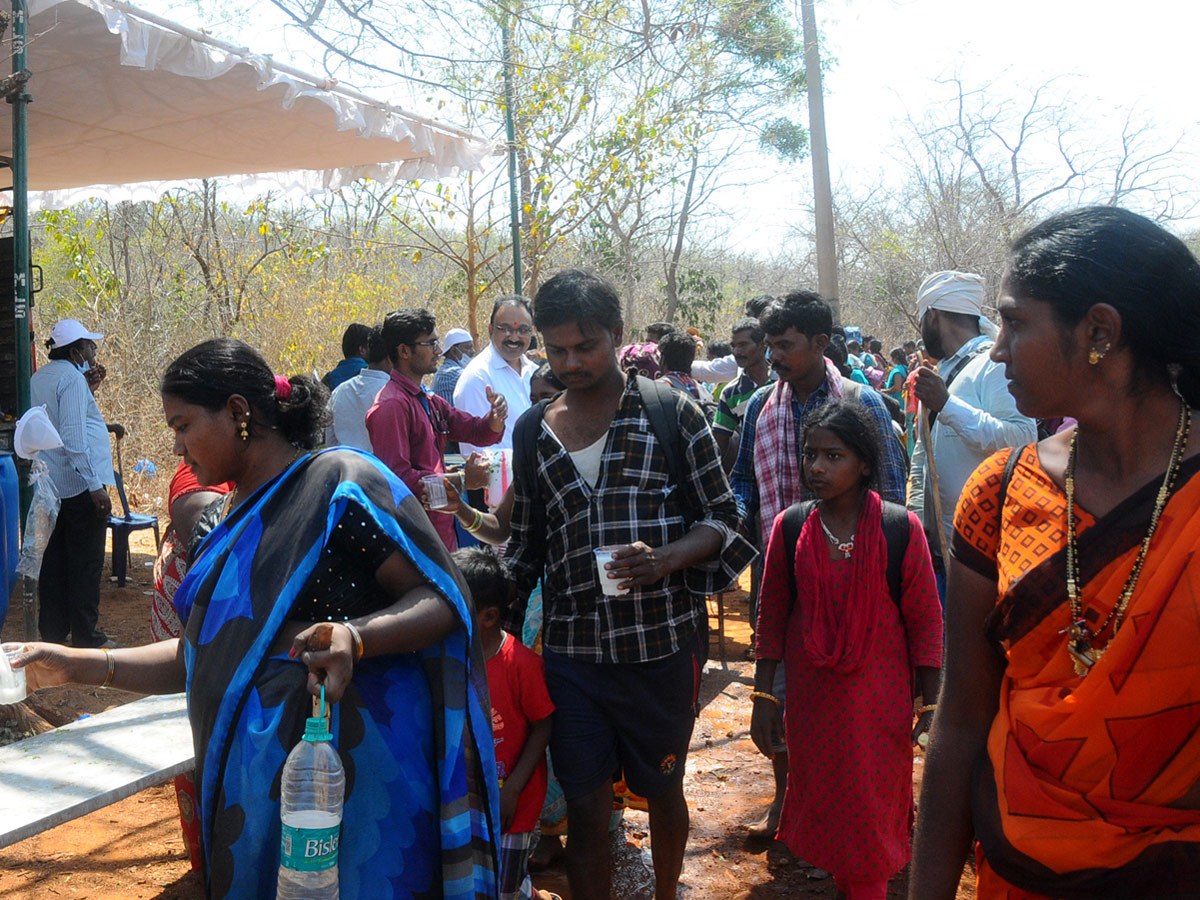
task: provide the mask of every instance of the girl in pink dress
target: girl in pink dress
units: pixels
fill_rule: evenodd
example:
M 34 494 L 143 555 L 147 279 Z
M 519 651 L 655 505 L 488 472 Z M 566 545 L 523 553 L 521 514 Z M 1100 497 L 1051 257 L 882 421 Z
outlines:
M 760 751 L 771 757 L 773 738 L 783 729 L 791 763 L 778 836 L 799 858 L 831 872 L 849 900 L 885 900 L 888 878 L 906 865 L 910 855 L 913 743 L 929 728 L 937 692 L 942 648 L 942 622 L 927 542 L 920 521 L 901 507 L 883 503 L 871 486 L 879 469 L 880 447 L 874 425 L 859 403 L 834 401 L 814 411 L 805 422 L 801 478 L 813 498 L 777 516 L 768 544 L 760 598 L 752 736 Z M 786 714 L 772 688 L 779 663 L 785 663 Z M 924 697 L 913 726 L 914 688 Z M 896 557 L 889 576 L 889 546 Z

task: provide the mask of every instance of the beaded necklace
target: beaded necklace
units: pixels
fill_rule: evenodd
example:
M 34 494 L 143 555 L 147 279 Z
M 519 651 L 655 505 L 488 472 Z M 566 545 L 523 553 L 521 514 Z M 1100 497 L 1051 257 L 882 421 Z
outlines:
M 1077 674 L 1085 677 L 1107 648 L 1092 647 L 1092 643 L 1112 624 L 1109 644 L 1121 625 L 1133 594 L 1162 513 L 1173 490 L 1190 433 L 1191 412 L 1186 401 L 1181 406 L 1178 426 L 1167 469 L 1157 495 L 1148 530 L 1141 544 L 1138 556 L 1118 600 L 1102 624 L 1094 631 L 1083 616 L 1079 591 L 1076 523 L 1074 511 L 1074 480 L 1078 429 L 1072 434 L 1065 479 L 1067 514 L 1067 546 L 1066 550 L 1067 588 L 1070 624 L 1060 632 L 1067 634 L 1067 648 Z

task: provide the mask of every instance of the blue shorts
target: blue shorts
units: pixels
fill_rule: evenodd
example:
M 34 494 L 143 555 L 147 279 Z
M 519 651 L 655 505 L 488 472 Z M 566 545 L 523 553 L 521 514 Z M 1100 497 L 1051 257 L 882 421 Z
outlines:
M 623 775 L 630 791 L 653 800 L 682 779 L 697 710 L 700 676 L 707 655 L 698 634 L 677 652 L 663 659 L 644 663 L 594 663 L 580 661 L 545 649 L 543 655 L 547 687 L 555 708 L 550 746 L 554 770 L 568 801 L 584 797 Z

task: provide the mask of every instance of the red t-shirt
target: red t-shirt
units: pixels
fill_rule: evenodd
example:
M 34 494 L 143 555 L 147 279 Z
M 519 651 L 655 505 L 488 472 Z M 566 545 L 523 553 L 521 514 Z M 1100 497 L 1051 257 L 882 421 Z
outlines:
M 517 762 L 525 745 L 531 724 L 549 717 L 555 708 L 547 693 L 542 659 L 506 632 L 500 649 L 486 664 L 492 708 L 492 725 L 498 776 L 504 781 Z M 543 756 L 520 795 L 512 826 L 505 833 L 531 832 L 536 828 L 547 790 L 547 766 Z

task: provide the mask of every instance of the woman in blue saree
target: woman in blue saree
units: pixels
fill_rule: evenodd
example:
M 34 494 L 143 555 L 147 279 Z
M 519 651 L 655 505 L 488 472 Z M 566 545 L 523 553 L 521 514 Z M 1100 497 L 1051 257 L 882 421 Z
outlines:
M 25 645 L 20 656 L 32 688 L 73 681 L 154 693 L 186 689 L 195 746 L 208 897 L 259 900 L 274 896 L 280 844 L 279 789 L 283 761 L 300 736 L 321 682 L 332 705 L 332 731 L 347 774 L 338 878 L 342 900 L 479 900 L 496 896 L 497 795 L 485 672 L 466 589 L 420 504 L 378 459 L 343 449 L 313 453 L 325 421 L 326 392 L 312 378 L 274 376 L 260 354 L 241 342 L 222 338 L 196 346 L 170 365 L 161 385 L 166 421 L 175 433 L 175 448 L 203 483 L 236 482 L 238 488 L 225 499 L 224 518 L 205 540 L 175 599 L 186 629 L 179 640 L 108 652 L 40 644 Z M 318 622 L 336 622 L 328 650 L 308 649 Z

